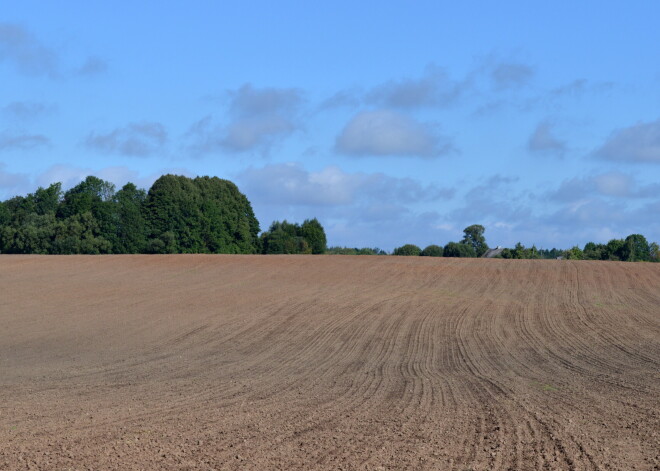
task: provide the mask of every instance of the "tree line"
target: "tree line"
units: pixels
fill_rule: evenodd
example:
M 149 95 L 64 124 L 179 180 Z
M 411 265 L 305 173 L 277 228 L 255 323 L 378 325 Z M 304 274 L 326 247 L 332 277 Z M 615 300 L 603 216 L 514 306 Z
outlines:
M 206 253 L 248 254 L 265 253 L 324 253 L 326 244 L 324 229 L 316 219 L 306 221 L 302 224 L 274 223 L 270 230 L 260 235 L 260 227 L 249 201 L 232 182 L 214 177 L 198 177 L 193 179 L 182 176 L 164 175 L 154 182 L 149 190 L 140 189 L 130 182 L 117 191 L 112 183 L 90 176 L 64 193 L 61 183 L 55 183 L 25 196 L 17 196 L 0 203 L 0 253 L 19 254 L 77 254 Z
M 612 239 L 606 244 L 600 244 L 589 241 L 582 250 L 577 245 L 567 250 L 555 249 L 537 249 L 536 246 L 526 247 L 519 242 L 512 248 L 503 248 L 493 255 L 493 258 L 515 259 L 552 259 L 595 260 L 660 262 L 660 246 L 654 242 L 649 243 L 642 234 L 632 234 L 624 239 Z M 394 249 L 393 254 L 402 256 L 471 257 L 483 257 L 489 249 L 484 234 L 486 229 L 481 225 L 471 225 L 464 229 L 464 238 L 458 242 L 449 242 L 444 247 L 437 245 L 430 245 L 423 249 L 413 244 L 407 244 Z
M 305 220 L 302 224 L 276 220 L 262 233 L 249 201 L 232 181 L 205 176 L 192 179 L 184 176 L 163 175 L 146 191 L 129 182 L 117 191 L 112 183 L 90 176 L 69 190 L 63 192 L 61 183 L 55 183 L 25 196 L 16 196 L 0 203 L 0 253 L 19 254 L 125 254 L 148 253 L 306 254 L 388 255 L 387 251 L 377 248 L 328 247 L 324 228 L 316 218 Z M 558 258 L 591 260 L 660 261 L 660 251 L 657 243 L 649 243 L 643 235 L 632 234 L 624 239 L 612 239 L 606 244 L 589 242 L 582 249 L 576 246 L 568 250 L 527 248 L 519 242 L 512 248 L 498 249 L 494 257 L 512 259 L 551 259 Z M 462 240 L 441 245 L 432 244 L 423 249 L 412 243 L 394 249 L 393 255 L 403 256 L 456 257 L 483 257 L 489 249 L 482 225 L 475 224 L 465 228 Z

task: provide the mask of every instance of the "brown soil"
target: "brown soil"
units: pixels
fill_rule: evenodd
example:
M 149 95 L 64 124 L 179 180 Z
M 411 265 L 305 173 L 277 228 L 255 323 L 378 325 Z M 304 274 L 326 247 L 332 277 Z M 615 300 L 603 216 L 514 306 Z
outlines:
M 660 264 L 597 262 L 435 259 L 418 257 L 277 256 L 199 256 L 1 256 L 0 261 L 0 469 L 255 469 L 350 469 L 527 470 L 660 469 Z

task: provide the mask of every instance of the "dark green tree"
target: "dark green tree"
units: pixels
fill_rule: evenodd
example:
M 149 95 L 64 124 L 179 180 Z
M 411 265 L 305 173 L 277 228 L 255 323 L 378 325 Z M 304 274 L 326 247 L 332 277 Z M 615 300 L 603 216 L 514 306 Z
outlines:
M 604 259 L 611 260 L 623 260 L 624 254 L 624 239 L 612 239 L 607 243 L 606 248 L 606 254 Z
M 115 224 L 116 230 L 115 245 L 113 248 L 113 253 L 141 253 L 145 251 L 147 247 L 147 226 L 145 216 L 146 190 L 139 189 L 132 183 L 127 183 L 115 194 L 116 210 L 116 219 Z
M 423 249 L 420 255 L 423 256 L 438 257 L 442 257 L 444 252 L 443 247 L 436 245 L 432 244 Z
M 1 227 L 10 223 L 11 215 L 5 203 L 0 201 L 0 227 Z
M 88 176 L 85 180 L 64 193 L 63 199 L 58 207 L 57 219 L 66 219 L 77 215 L 81 216 L 85 213 L 90 213 L 95 222 L 91 223 L 94 227 L 95 237 L 99 237 L 110 243 L 109 250 L 107 243 L 99 244 L 98 248 L 108 251 L 100 253 L 111 253 L 116 240 L 116 205 L 114 200 L 115 192 L 115 185 L 94 176 Z
M 575 246 L 565 252 L 565 258 L 569 260 L 583 260 L 584 256 L 583 251 L 577 246 Z
M 400 247 L 395 248 L 393 254 L 399 256 L 419 256 L 421 253 L 421 248 L 413 244 L 406 244 Z
M 477 257 L 481 257 L 489 248 L 486 242 L 484 234 L 485 230 L 484 226 L 476 224 L 466 227 L 464 230 L 464 237 L 461 241 L 461 243 L 471 246 L 474 250 Z
M 281 222 L 275 220 L 266 232 L 262 233 L 261 237 L 262 251 L 265 254 L 308 254 L 312 253 L 312 247 L 302 236 L 301 226 L 296 223 L 290 223 L 285 220 Z
M 150 235 L 149 249 L 154 252 L 163 253 L 257 253 L 259 249 L 259 224 L 247 199 L 232 182 L 214 177 L 200 177 L 193 179 L 182 176 L 166 175 L 159 178 L 149 190 L 145 206 L 145 213 Z
M 629 261 L 633 262 L 638 261 L 649 261 L 651 252 L 647 239 L 642 234 L 631 234 L 625 239 L 623 247 L 621 251 L 622 255 L 621 259 L 625 261 Z
M 589 260 L 607 260 L 607 247 L 603 244 L 597 244 L 593 242 L 588 242 L 583 249 L 583 255 L 584 259 Z
M 650 254 L 650 261 L 655 262 L 660 262 L 660 246 L 655 242 L 653 242 L 649 244 Z
M 476 257 L 476 252 L 473 246 L 469 244 L 453 242 L 449 242 L 444 248 L 443 257 L 449 257 L 472 258 Z
M 325 253 L 327 246 L 327 241 L 325 232 L 323 227 L 317 219 L 313 218 L 314 219 L 308 219 L 304 221 L 300 228 L 300 235 L 304 238 L 311 248 L 311 254 L 321 254 Z

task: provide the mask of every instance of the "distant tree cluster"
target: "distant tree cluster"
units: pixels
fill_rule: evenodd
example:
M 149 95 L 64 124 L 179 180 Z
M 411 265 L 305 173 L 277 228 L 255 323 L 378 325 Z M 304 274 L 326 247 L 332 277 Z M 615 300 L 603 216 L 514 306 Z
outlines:
M 407 244 L 394 249 L 393 255 L 408 256 L 452 257 L 472 258 L 480 257 L 489 249 L 484 235 L 485 229 L 483 225 L 471 225 L 464 229 L 464 238 L 459 242 L 449 242 L 443 247 L 439 245 L 430 245 L 423 249 L 413 244 Z
M 377 247 L 373 248 L 354 248 L 334 246 L 328 248 L 326 252 L 327 254 L 340 255 L 388 255 L 387 252 Z
M 657 242 L 649 243 L 643 235 L 639 234 L 632 234 L 624 239 L 612 239 L 606 244 L 597 244 L 593 242 L 587 243 L 581 251 L 577 245 L 566 252 L 566 258 L 570 259 L 587 260 L 613 260 L 637 262 L 638 261 L 647 261 L 656 262 L 660 261 L 660 251 Z
M 193 179 L 181 176 L 166 175 L 159 178 L 147 193 L 130 182 L 117 191 L 112 183 L 91 176 L 64 193 L 59 182 L 24 196 L 18 196 L 0 203 L 0 253 L 29 254 L 196 253 L 260 253 L 259 224 L 247 199 L 232 182 L 218 178 L 200 177 Z
M 264 232 L 260 237 L 263 254 L 322 254 L 326 252 L 327 246 L 327 241 L 324 229 L 317 219 L 306 220 L 300 225 L 296 223 L 290 223 L 285 220 L 281 222 L 277 221 L 273 222 L 268 231 Z
M 567 250 L 555 249 L 537 249 L 536 246 L 526 247 L 519 242 L 512 248 L 504 248 L 493 258 L 516 259 L 555 259 L 559 258 L 577 260 L 603 260 L 660 262 L 660 248 L 657 243 L 649 243 L 645 237 L 639 234 L 633 234 L 624 239 L 614 239 L 605 244 L 587 243 L 583 250 L 576 246 Z M 486 229 L 481 225 L 472 225 L 464 229 L 464 238 L 459 242 L 449 242 L 444 247 L 437 245 L 431 245 L 422 250 L 418 246 L 411 244 L 406 244 L 394 250 L 393 255 L 411 256 L 462 257 L 467 258 L 484 256 L 489 249 L 484 234 Z

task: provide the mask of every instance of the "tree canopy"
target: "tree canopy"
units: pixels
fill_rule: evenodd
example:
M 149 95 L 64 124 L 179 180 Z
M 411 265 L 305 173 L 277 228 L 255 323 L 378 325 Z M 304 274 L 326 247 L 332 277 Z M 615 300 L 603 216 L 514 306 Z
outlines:
M 393 254 L 399 256 L 419 256 L 422 252 L 420 248 L 416 245 L 412 244 L 406 244 L 400 247 L 395 248 Z
M 183 176 L 165 175 L 158 179 L 147 193 L 130 182 L 117 191 L 112 183 L 90 176 L 63 194 L 60 182 L 38 190 L 24 197 L 18 196 L 0 203 L 0 253 L 76 254 L 134 253 L 258 253 L 260 249 L 259 224 L 247 199 L 232 182 L 214 177 L 199 177 L 192 179 Z
M 302 225 L 295 223 L 290 223 L 285 220 L 281 222 L 275 220 L 266 232 L 262 233 L 261 237 L 262 253 L 267 254 L 322 254 L 326 252 L 327 246 L 326 237 L 324 229 L 317 219 L 306 219 Z

